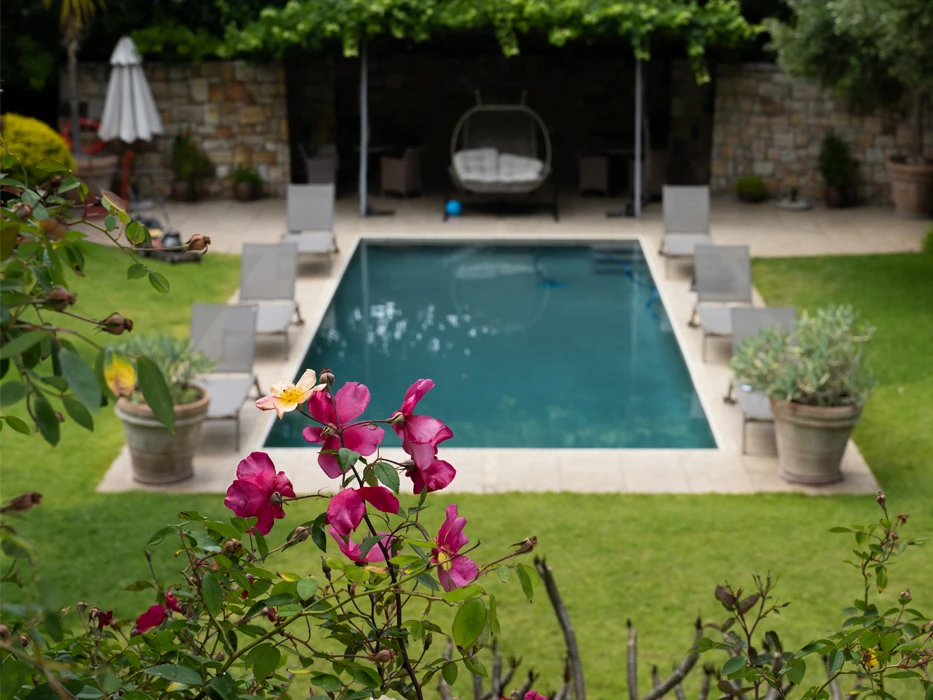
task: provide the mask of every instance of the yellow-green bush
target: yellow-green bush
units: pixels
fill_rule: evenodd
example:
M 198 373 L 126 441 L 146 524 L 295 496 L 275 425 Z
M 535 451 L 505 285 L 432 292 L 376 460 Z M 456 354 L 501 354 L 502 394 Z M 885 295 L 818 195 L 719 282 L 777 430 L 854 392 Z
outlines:
M 18 158 L 26 173 L 18 171 L 10 174 L 17 179 L 26 178 L 28 185 L 33 186 L 48 179 L 48 174 L 38 170 L 36 166 L 43 160 L 49 160 L 62 164 L 72 169 L 76 166 L 65 140 L 49 126 L 38 120 L 11 113 L 2 115 L 2 147 L 0 151 L 4 154 L 11 153 Z

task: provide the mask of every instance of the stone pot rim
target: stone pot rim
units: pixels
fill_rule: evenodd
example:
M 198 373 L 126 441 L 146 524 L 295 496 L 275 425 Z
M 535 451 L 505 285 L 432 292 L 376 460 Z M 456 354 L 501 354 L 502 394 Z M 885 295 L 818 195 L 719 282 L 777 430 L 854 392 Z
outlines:
M 858 418 L 862 410 L 862 404 L 849 404 L 838 406 L 816 406 L 790 401 L 782 401 L 771 397 L 770 401 L 773 413 L 777 414 L 806 417 L 818 417 L 841 418 L 851 416 Z
M 193 384 L 194 388 L 201 392 L 199 398 L 192 402 L 173 406 L 173 412 L 177 418 L 187 418 L 206 411 L 211 399 L 210 394 L 204 386 Z M 155 420 L 155 415 L 151 408 L 145 403 L 135 403 L 121 397 L 116 404 L 116 409 L 120 412 L 138 418 Z
M 891 170 L 902 173 L 908 173 L 925 175 L 933 173 L 933 160 L 927 158 L 925 163 L 906 163 L 906 156 L 890 156 L 886 162 L 887 167 Z

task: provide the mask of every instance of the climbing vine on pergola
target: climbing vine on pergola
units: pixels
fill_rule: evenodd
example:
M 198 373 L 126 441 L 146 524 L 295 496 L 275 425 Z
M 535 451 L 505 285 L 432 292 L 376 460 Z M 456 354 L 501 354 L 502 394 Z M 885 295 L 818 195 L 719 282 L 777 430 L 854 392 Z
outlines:
M 710 0 L 703 4 L 686 0 L 290 0 L 284 6 L 263 8 L 256 19 L 228 27 L 220 53 L 225 56 L 262 54 L 280 57 L 292 47 L 318 51 L 339 42 L 345 55 L 356 55 L 361 39 L 382 36 L 418 41 L 428 40 L 433 34 L 488 28 L 494 30 L 505 55 L 518 54 L 522 36 L 531 33 L 545 34 L 555 46 L 583 38 L 618 39 L 629 44 L 638 59 L 649 60 L 653 38 L 674 36 L 682 39 L 699 83 L 708 80 L 706 53 L 711 46 L 733 46 L 756 35 L 758 29 L 743 18 L 738 0 Z

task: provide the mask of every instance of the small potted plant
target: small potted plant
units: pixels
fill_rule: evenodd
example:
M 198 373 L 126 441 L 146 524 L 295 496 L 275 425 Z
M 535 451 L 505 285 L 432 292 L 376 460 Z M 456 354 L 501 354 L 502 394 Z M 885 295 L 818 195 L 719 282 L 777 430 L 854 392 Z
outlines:
M 233 182 L 233 193 L 236 200 L 241 202 L 252 201 L 261 196 L 262 192 L 263 180 L 259 173 L 254 167 L 242 164 L 238 164 L 233 169 L 228 177 Z
M 737 380 L 770 397 L 776 432 L 780 476 L 789 481 L 808 484 L 830 484 L 842 478 L 840 466 L 849 436 L 871 391 L 871 382 L 865 367 L 865 344 L 873 334 L 873 329 L 860 321 L 855 311 L 849 306 L 831 306 L 811 314 L 804 312 L 794 330 L 786 331 L 776 327 L 765 329 L 742 343 L 731 362 Z
M 826 183 L 825 199 L 827 207 L 834 208 L 848 207 L 852 199 L 852 190 L 855 184 L 859 163 L 856 159 L 851 156 L 848 145 L 835 134 L 830 133 L 823 140 L 818 161 L 818 167 Z
M 188 340 L 165 336 L 134 338 L 121 348 L 128 355 L 146 357 L 156 365 L 165 379 L 174 408 L 174 434 L 165 428 L 145 401 L 138 384 L 129 396 L 118 400 L 115 413 L 122 420 L 132 463 L 134 479 L 147 484 L 167 484 L 190 478 L 193 473 L 192 464 L 202 425 L 207 415 L 210 397 L 206 389 L 196 384 L 196 378 L 211 370 L 211 363 L 206 356 L 193 350 Z
M 187 130 L 181 130 L 176 136 L 173 143 L 171 155 L 171 161 L 174 178 L 172 190 L 173 198 L 179 201 L 195 201 L 205 188 L 203 184 L 213 171 L 213 165 L 208 156 L 197 148 Z
M 739 178 L 736 183 L 736 192 L 740 201 L 748 203 L 760 203 L 767 199 L 768 193 L 766 186 L 762 179 L 755 175 L 747 175 Z

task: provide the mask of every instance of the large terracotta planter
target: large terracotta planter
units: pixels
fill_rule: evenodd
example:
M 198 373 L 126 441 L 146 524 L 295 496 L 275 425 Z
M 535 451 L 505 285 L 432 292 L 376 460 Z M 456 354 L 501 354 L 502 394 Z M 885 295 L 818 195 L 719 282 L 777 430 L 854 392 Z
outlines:
M 909 218 L 933 218 L 933 161 L 914 164 L 908 163 L 902 158 L 890 158 L 887 162 L 887 168 L 891 179 L 892 189 L 892 199 L 897 215 Z
M 259 195 L 258 189 L 253 183 L 238 181 L 234 183 L 233 191 L 234 197 L 237 201 L 244 202 L 252 201 L 257 199 Z
M 787 481 L 806 484 L 827 484 L 842 480 L 841 463 L 851 431 L 860 418 L 861 406 L 821 407 L 785 402 L 778 402 L 772 399 L 771 404 L 775 427 L 778 455 L 779 475 Z
M 116 173 L 119 160 L 118 155 L 104 155 L 102 156 L 84 156 L 76 158 L 76 172 L 89 188 L 88 199 L 93 202 L 101 194 L 100 189 L 110 190 L 112 186 L 112 181 Z M 71 190 L 79 192 L 81 190 Z
M 171 434 L 155 417 L 148 405 L 133 403 L 124 399 L 118 400 L 115 411 L 117 416 L 123 421 L 126 438 L 131 457 L 134 479 L 143 483 L 157 485 L 169 484 L 193 477 L 193 460 L 210 401 L 210 396 L 206 390 L 201 389 L 201 397 L 195 402 L 175 407 L 175 433 Z

